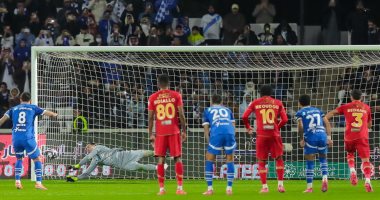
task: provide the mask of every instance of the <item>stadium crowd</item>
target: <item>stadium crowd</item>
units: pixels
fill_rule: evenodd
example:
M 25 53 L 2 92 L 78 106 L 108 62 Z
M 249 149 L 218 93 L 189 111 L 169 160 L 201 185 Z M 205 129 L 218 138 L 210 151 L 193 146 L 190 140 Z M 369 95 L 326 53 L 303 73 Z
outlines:
M 250 14 L 255 19 L 254 23 L 265 23 L 262 33 L 256 33 L 251 29 L 250 22 L 242 12 L 239 5 L 235 3 L 231 4 L 230 9 L 225 15 L 221 16 L 214 5 L 209 5 L 201 19 L 198 26 L 189 27 L 189 16 L 183 15 L 180 0 L 143 0 L 139 1 L 127 0 L 64 0 L 60 1 L 48 0 L 1 0 L 0 5 L 1 52 L 0 57 L 1 94 L 1 115 L 10 107 L 19 102 L 18 97 L 21 91 L 30 91 L 30 59 L 32 46 L 117 46 L 200 45 L 296 45 L 298 41 L 296 30 L 292 30 L 287 21 L 283 18 L 272 34 L 270 25 L 276 16 L 276 5 L 267 0 L 258 1 Z M 236 73 L 226 72 L 219 74 L 188 74 L 182 71 L 178 71 L 178 85 L 176 89 L 181 91 L 189 106 L 187 112 L 193 115 L 189 118 L 199 121 L 203 106 L 201 102 L 208 102 L 207 96 L 213 92 L 224 93 L 225 101 L 232 108 L 235 114 L 240 116 L 252 99 L 256 97 L 258 84 L 271 82 L 275 86 L 276 98 L 292 98 L 293 74 L 285 71 L 272 73 L 259 82 L 260 74 L 253 73 L 249 74 Z M 144 87 L 143 81 L 133 86 L 122 80 L 107 80 L 107 90 L 101 93 L 114 92 L 111 96 L 120 97 L 118 104 L 123 105 L 124 101 L 131 102 L 129 106 L 118 109 L 119 113 L 125 113 L 131 120 L 145 117 L 146 95 L 152 92 L 153 88 Z M 352 44 L 380 44 L 380 32 L 374 21 L 367 16 L 367 11 L 362 2 L 358 1 L 356 8 L 347 19 L 347 27 L 352 33 Z M 324 36 L 324 44 L 335 44 L 339 37 L 340 17 L 335 0 L 331 0 L 323 20 L 322 29 Z M 96 97 L 89 98 L 95 94 L 93 84 L 100 90 L 102 80 L 94 80 L 91 84 L 85 83 L 81 95 L 83 101 L 100 100 Z M 361 70 L 353 72 L 345 72 L 344 77 L 355 74 L 369 82 L 380 80 L 376 70 Z M 309 87 L 314 90 L 318 74 L 312 70 L 307 74 L 314 79 Z M 351 87 L 344 78 L 339 100 L 344 99 L 343 90 L 347 91 Z M 94 71 L 112 71 L 111 68 L 102 67 Z M 93 108 L 82 108 L 82 112 L 89 114 Z M 88 102 L 78 102 L 83 105 L 95 105 Z M 146 79 L 149 75 L 140 75 L 140 79 Z M 135 125 L 140 127 L 147 126 L 142 119 L 143 124 Z M 231 83 L 230 80 L 239 80 L 239 83 Z M 91 69 L 79 69 L 85 71 Z

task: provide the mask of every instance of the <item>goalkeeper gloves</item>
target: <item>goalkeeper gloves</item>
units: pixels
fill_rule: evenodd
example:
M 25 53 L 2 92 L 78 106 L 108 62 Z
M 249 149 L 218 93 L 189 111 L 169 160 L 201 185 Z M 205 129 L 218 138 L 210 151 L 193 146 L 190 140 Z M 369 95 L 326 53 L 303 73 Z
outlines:
M 80 167 L 80 165 L 78 164 L 74 165 L 72 165 L 68 166 L 69 171 L 70 170 L 73 169 L 74 170 L 78 170 Z
M 69 182 L 74 182 L 78 181 L 78 178 L 75 176 L 66 176 L 66 181 Z

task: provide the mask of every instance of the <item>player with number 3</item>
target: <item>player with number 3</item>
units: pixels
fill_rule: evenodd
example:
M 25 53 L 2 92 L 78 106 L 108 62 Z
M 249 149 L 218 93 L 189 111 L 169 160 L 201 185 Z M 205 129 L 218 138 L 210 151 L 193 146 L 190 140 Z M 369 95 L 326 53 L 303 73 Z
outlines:
M 270 152 L 272 158 L 276 160 L 276 167 L 278 182 L 278 190 L 281 194 L 286 191 L 283 185 L 284 172 L 283 149 L 282 140 L 280 134 L 280 128 L 284 126 L 287 123 L 288 119 L 283 103 L 279 100 L 272 98 L 272 87 L 269 85 L 263 85 L 260 89 L 260 93 L 261 97 L 251 102 L 247 109 L 244 113 L 242 117 L 243 122 L 247 130 L 248 134 L 253 135 L 253 129 L 250 125 L 249 118 L 252 112 L 255 112 L 257 125 L 256 154 L 258 162 L 258 168 L 259 174 L 262 184 L 262 188 L 260 193 L 266 193 L 269 191 L 267 183 L 267 173 L 266 164 Z M 281 121 L 278 121 L 278 117 L 281 117 Z
M 353 102 L 341 106 L 330 112 L 326 115 L 327 120 L 331 119 L 335 115 L 345 115 L 346 125 L 344 140 L 345 144 L 345 149 L 347 152 L 347 160 L 350 171 L 350 180 L 352 185 L 357 185 L 358 181 L 357 174 L 355 168 L 355 152 L 357 151 L 362 161 L 362 166 L 365 178 L 365 188 L 367 192 L 372 192 L 373 190 L 370 180 L 372 171 L 372 166 L 369 160 L 370 156 L 369 138 L 368 129 L 371 129 L 372 123 L 371 110 L 369 106 L 361 101 L 362 91 L 355 89 L 351 91 L 351 101 Z
M 158 157 L 157 173 L 160 189 L 158 195 L 165 195 L 164 183 L 165 175 L 164 166 L 167 150 L 169 150 L 170 156 L 174 157 L 177 182 L 178 183 L 176 194 L 181 195 L 187 194 L 182 188 L 183 172 L 183 165 L 181 160 L 182 148 L 182 142 L 184 142 L 186 138 L 186 120 L 184 114 L 183 104 L 181 94 L 175 91 L 169 89 L 169 77 L 166 75 L 162 75 L 158 77 L 158 86 L 160 90 L 149 97 L 148 106 L 148 130 L 151 140 L 154 144 L 155 156 Z M 156 135 L 153 134 L 153 123 L 155 119 L 155 125 Z M 181 130 L 179 127 L 179 120 L 181 125 Z
M 40 158 L 41 153 L 36 142 L 35 136 L 34 123 L 36 117 L 40 115 L 45 115 L 51 117 L 56 117 L 58 114 L 50 111 L 44 110 L 35 105 L 31 105 L 31 96 L 29 92 L 25 92 L 21 94 L 21 104 L 18 105 L 9 109 L 0 120 L 0 126 L 4 123 L 9 119 L 11 119 L 13 124 L 12 131 L 12 143 L 17 160 L 15 166 L 15 177 L 16 181 L 15 185 L 17 189 L 23 189 L 21 182 L 22 164 L 25 150 L 28 156 L 28 157 L 34 161 L 35 166 L 36 182 L 35 187 L 36 189 L 47 190 L 47 188 L 42 185 L 42 164 Z

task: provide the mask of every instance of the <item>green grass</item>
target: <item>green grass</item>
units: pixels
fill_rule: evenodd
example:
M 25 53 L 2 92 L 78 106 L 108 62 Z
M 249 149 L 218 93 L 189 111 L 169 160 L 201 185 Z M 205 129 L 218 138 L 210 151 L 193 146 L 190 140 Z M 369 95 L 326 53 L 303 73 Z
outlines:
M 158 187 L 156 181 L 140 180 L 102 180 L 84 181 L 73 183 L 67 183 L 63 181 L 52 180 L 44 181 L 44 185 L 50 190 L 44 191 L 36 191 L 34 188 L 34 183 L 28 180 L 23 180 L 24 190 L 15 190 L 13 180 L 0 180 L 0 181 L 0 200 L 31 200 L 35 199 L 42 200 L 100 200 L 129 200 L 142 200 L 147 199 L 158 200 L 163 199 L 167 200 L 178 199 L 184 200 L 187 199 L 208 199 L 217 200 L 221 199 L 264 200 L 270 199 L 283 200 L 352 200 L 380 199 L 379 195 L 380 189 L 380 181 L 373 181 L 375 193 L 366 193 L 362 181 L 355 187 L 351 186 L 348 181 L 335 181 L 331 180 L 329 183 L 329 191 L 325 193 L 320 192 L 320 181 L 315 181 L 314 186 L 314 193 L 310 194 L 303 194 L 302 192 L 306 186 L 305 181 L 285 181 L 286 193 L 282 194 L 278 193 L 276 189 L 276 181 L 269 181 L 270 194 L 259 194 L 260 184 L 259 180 L 243 181 L 235 181 L 233 189 L 234 193 L 232 197 L 225 196 L 225 181 L 215 181 L 214 186 L 215 194 L 211 197 L 206 197 L 201 194 L 206 188 L 205 182 L 201 181 L 184 181 L 184 188 L 189 193 L 185 196 L 175 196 L 176 181 L 166 181 L 166 186 L 167 194 L 164 196 L 157 196 Z

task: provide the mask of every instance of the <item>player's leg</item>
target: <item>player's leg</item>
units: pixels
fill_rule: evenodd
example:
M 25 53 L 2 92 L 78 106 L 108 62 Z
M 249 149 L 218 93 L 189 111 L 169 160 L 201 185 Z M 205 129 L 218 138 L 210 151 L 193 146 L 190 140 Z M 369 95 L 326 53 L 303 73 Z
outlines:
M 29 141 L 28 139 L 28 144 L 26 147 L 26 151 L 30 159 L 31 158 L 33 160 L 35 168 L 36 180 L 35 188 L 37 189 L 46 190 L 48 189 L 46 187 L 42 185 L 42 163 L 40 159 L 40 155 L 41 155 L 40 151 L 36 142 L 34 139 L 30 139 Z
M 123 169 L 132 171 L 137 170 L 151 171 L 155 171 L 157 168 L 157 166 L 152 164 L 143 164 L 136 162 L 131 162 L 127 164 Z
M 226 194 L 228 195 L 232 195 L 232 186 L 234 178 L 235 173 L 234 158 L 234 151 L 236 147 L 235 135 L 229 134 L 228 135 L 224 135 L 225 139 L 224 140 L 225 144 L 223 145 L 225 150 L 226 155 L 227 167 L 227 183 Z
M 256 154 L 258 165 L 258 171 L 262 185 L 262 189 L 261 189 L 260 193 L 266 193 L 270 190 L 268 190 L 267 179 L 267 175 L 266 162 L 268 158 L 269 150 L 268 141 L 267 143 L 267 138 L 259 137 L 257 137 L 256 148 Z
M 15 187 L 18 189 L 22 189 L 23 187 L 21 183 L 21 178 L 23 165 L 24 149 L 23 145 L 18 142 L 19 141 L 14 141 L 13 144 L 14 151 L 16 155 L 17 160 L 15 164 Z
M 156 136 L 154 148 L 155 152 L 155 156 L 158 158 L 157 171 L 157 176 L 159 184 L 160 190 L 158 194 L 158 195 L 162 195 L 165 194 L 164 184 L 165 176 L 165 171 L 164 166 L 166 153 L 168 146 L 168 142 L 167 137 L 169 136 Z
M 307 189 L 303 192 L 305 193 L 309 193 L 313 191 L 313 186 L 314 170 L 314 166 L 315 154 L 311 154 L 310 151 L 309 153 L 306 146 L 305 150 L 306 168 L 306 175 Z
M 215 157 L 216 155 L 220 155 L 221 153 L 222 148 L 221 137 L 217 137 L 213 136 L 214 137 L 211 137 L 209 142 L 207 151 L 206 155 L 205 168 L 205 177 L 208 188 L 206 192 L 203 193 L 203 195 L 212 195 L 213 193 L 213 175 L 214 169 Z
M 345 148 L 347 152 L 347 161 L 350 172 L 350 180 L 352 185 L 356 186 L 358 182 L 357 175 L 355 168 L 355 152 L 356 150 L 354 141 L 345 141 Z
M 281 137 L 275 137 L 272 139 L 271 150 L 270 150 L 272 158 L 274 158 L 276 163 L 276 168 L 278 183 L 278 191 L 281 193 L 285 192 L 284 183 L 283 185 L 284 175 L 284 170 L 283 151 L 283 146 Z
M 371 165 L 369 158 L 370 158 L 370 150 L 369 146 L 368 139 L 359 139 L 361 140 L 357 140 L 356 146 L 357 150 L 362 162 L 362 167 L 365 178 L 365 187 L 367 192 L 373 192 L 373 189 L 370 181 L 372 172 Z
M 322 192 L 326 192 L 328 189 L 328 172 L 327 155 L 328 149 L 327 142 L 327 138 L 323 139 L 324 140 L 319 141 L 318 150 L 320 166 L 320 168 L 322 176 L 322 186 L 321 190 Z
M 181 195 L 187 194 L 186 193 L 183 189 L 183 179 L 184 169 L 181 157 L 182 153 L 182 143 L 181 139 L 180 134 L 176 134 L 176 135 L 167 136 L 170 138 L 169 143 L 169 151 L 171 156 L 174 157 L 175 164 L 175 168 L 177 183 L 177 189 L 176 194 Z
M 215 155 L 219 155 L 220 153 L 220 149 L 219 152 L 216 152 L 216 150 L 212 149 L 211 150 L 209 146 L 208 152 L 206 153 L 205 170 L 205 179 L 208 187 L 206 192 L 203 193 L 203 195 L 212 195 L 213 193 L 213 176 L 215 159 Z

